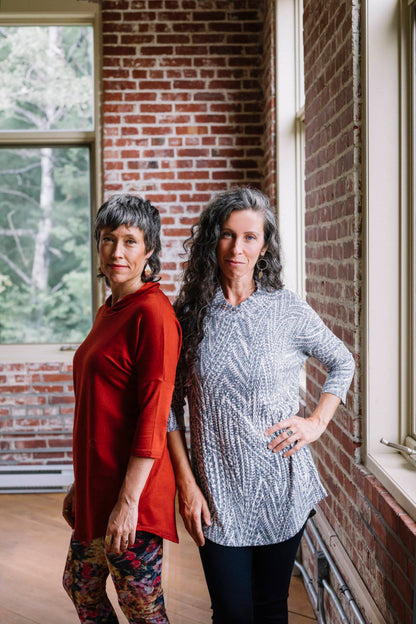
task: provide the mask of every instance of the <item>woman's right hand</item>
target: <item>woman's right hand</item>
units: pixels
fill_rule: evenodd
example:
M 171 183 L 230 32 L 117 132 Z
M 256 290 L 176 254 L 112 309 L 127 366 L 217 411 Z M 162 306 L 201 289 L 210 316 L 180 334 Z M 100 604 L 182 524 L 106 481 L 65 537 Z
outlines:
M 195 482 L 186 486 L 178 485 L 178 493 L 180 513 L 184 521 L 185 527 L 197 545 L 202 547 L 205 543 L 205 539 L 202 528 L 203 523 L 207 526 L 211 526 L 211 518 L 207 502 L 202 492 Z
M 64 518 L 68 524 L 73 530 L 75 522 L 75 481 L 69 489 L 63 501 L 62 514 Z

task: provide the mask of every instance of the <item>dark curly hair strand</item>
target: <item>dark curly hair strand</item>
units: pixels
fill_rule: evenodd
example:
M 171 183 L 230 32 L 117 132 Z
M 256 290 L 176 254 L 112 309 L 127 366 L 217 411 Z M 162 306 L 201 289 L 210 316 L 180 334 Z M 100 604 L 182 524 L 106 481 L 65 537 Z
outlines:
M 217 248 L 222 226 L 233 211 L 253 210 L 262 214 L 264 221 L 264 239 L 267 249 L 263 257 L 267 262 L 267 268 L 263 270 L 261 285 L 267 291 L 280 290 L 283 286 L 281 279 L 280 245 L 276 217 L 271 208 L 268 198 L 257 189 L 244 187 L 234 189 L 217 194 L 202 212 L 199 221 L 191 228 L 191 236 L 184 242 L 184 250 L 189 255 L 184 267 L 183 279 L 179 294 L 174 306 L 175 311 L 182 328 L 183 338 L 182 349 L 178 369 L 178 375 L 185 383 L 190 378 L 196 357 L 197 348 L 204 335 L 204 322 L 208 309 L 220 284 L 220 277 L 217 259 Z M 260 283 L 259 272 L 256 266 L 254 273 L 254 281 Z

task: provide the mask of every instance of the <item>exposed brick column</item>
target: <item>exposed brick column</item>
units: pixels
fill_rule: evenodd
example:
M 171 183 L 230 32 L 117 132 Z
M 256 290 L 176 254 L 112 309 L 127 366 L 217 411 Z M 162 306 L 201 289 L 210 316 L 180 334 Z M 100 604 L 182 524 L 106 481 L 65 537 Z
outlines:
M 263 3 L 257 0 L 211 1 L 182 0 L 163 2 L 152 0 L 103 0 L 103 74 L 104 168 L 106 196 L 115 192 L 128 192 L 146 195 L 159 208 L 163 219 L 163 260 L 162 289 L 173 294 L 177 287 L 180 265 L 178 255 L 193 223 L 214 192 L 239 184 L 260 185 L 263 165 L 263 123 L 262 58 Z

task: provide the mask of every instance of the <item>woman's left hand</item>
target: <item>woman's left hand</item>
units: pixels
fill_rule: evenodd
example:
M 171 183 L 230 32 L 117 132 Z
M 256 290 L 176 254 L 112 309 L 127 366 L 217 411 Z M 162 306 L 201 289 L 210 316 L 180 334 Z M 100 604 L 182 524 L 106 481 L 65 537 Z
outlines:
M 119 501 L 116 504 L 111 513 L 108 521 L 105 539 L 106 550 L 111 553 L 120 554 L 124 552 L 135 543 L 138 518 L 138 504 L 128 504 L 127 501 Z
M 326 427 L 321 423 L 316 421 L 312 416 L 309 418 L 304 418 L 297 416 L 293 416 L 274 425 L 264 432 L 266 436 L 270 436 L 276 432 L 280 433 L 269 443 L 267 448 L 275 452 L 282 451 L 294 444 L 292 448 L 283 454 L 284 457 L 288 457 L 294 454 L 306 445 L 318 439 L 322 434 Z
M 270 436 L 277 432 L 279 432 L 275 438 L 270 441 L 267 448 L 275 452 L 283 451 L 293 445 L 287 452 L 283 453 L 283 457 L 289 457 L 293 455 L 305 446 L 313 442 L 319 438 L 326 429 L 328 424 L 332 418 L 340 402 L 338 397 L 329 393 L 323 393 L 316 408 L 309 418 L 305 418 L 294 415 L 274 425 L 265 431 L 265 436 Z
M 105 539 L 106 552 L 120 554 L 124 552 L 135 543 L 138 520 L 138 516 L 139 500 L 154 462 L 153 458 L 131 456 L 129 460 L 124 480 L 119 493 L 118 499 L 109 517 Z

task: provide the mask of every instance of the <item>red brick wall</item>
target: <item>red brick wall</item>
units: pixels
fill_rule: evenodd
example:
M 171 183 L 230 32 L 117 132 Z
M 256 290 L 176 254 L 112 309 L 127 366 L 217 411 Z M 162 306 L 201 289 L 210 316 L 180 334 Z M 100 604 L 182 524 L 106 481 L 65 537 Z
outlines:
M 361 153 L 359 12 L 352 0 L 344 1 L 305 0 L 304 25 L 306 102 L 305 109 L 306 145 L 306 287 L 309 302 L 352 352 L 358 354 L 362 348 L 360 323 L 362 288 L 360 272 L 362 259 L 361 220 Z M 341 407 L 322 439 L 314 445 L 315 458 L 329 495 L 323 505 L 324 512 L 387 622 L 411 623 L 411 617 L 416 525 L 362 465 L 361 445 L 363 426 L 360 402 L 360 358 L 357 356 L 357 372 L 345 407 Z M 308 369 L 307 402 L 310 410 L 316 404 L 323 378 L 323 372 L 319 366 L 310 364 Z M 335 624 L 340 620 L 334 612 L 330 621 Z
M 71 459 L 72 437 L 73 405 L 72 367 L 62 363 L 34 363 L 30 364 L 0 364 L 0 463 L 15 462 L 19 463 L 42 464 L 50 462 L 57 463 L 69 463 Z
M 173 298 L 178 285 L 181 265 L 179 255 L 190 228 L 213 193 L 231 186 L 247 184 L 262 185 L 264 162 L 264 116 L 263 71 L 270 82 L 269 74 L 263 67 L 263 0 L 253 0 L 102 0 L 103 41 L 102 75 L 103 79 L 103 141 L 104 193 L 106 197 L 117 192 L 141 194 L 152 200 L 161 212 L 163 240 L 162 289 Z M 70 435 L 57 434 L 63 417 L 72 416 L 71 372 L 58 370 L 60 364 L 47 364 L 57 375 L 66 374 L 68 379 L 46 379 L 35 364 L 16 365 L 20 382 L 14 379 L 14 367 L 6 367 L 1 400 L 0 426 L 3 430 L 1 445 L 11 452 L 19 446 L 28 452 L 13 455 L 17 462 L 68 461 L 68 452 L 49 452 L 50 447 L 70 446 Z M 45 452 L 33 455 L 33 438 Z M 65 417 L 65 427 L 71 430 L 71 423 Z M 42 392 L 35 384 L 44 384 Z M 27 436 L 19 435 L 23 430 L 28 432 Z
M 162 287 L 168 294 L 176 291 L 180 267 L 178 255 L 193 223 L 214 192 L 239 184 L 261 185 L 263 165 L 263 97 L 261 80 L 262 58 L 263 3 L 256 0 L 209 1 L 185 0 L 162 2 L 154 0 L 128 0 L 120 1 L 103 0 L 103 54 L 104 170 L 106 195 L 119 191 L 143 194 L 153 201 L 163 215 L 163 266 Z

